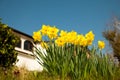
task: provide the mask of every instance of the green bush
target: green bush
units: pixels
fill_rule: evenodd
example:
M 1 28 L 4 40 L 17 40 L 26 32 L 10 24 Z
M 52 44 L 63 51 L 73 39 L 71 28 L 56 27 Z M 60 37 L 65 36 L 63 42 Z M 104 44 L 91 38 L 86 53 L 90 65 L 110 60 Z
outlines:
M 10 67 L 11 66 L 16 62 L 17 58 L 17 52 L 15 51 L 15 47 L 18 42 L 19 42 L 19 38 L 13 34 L 13 31 L 6 25 L 2 23 L 0 23 L 0 66 L 5 67 Z

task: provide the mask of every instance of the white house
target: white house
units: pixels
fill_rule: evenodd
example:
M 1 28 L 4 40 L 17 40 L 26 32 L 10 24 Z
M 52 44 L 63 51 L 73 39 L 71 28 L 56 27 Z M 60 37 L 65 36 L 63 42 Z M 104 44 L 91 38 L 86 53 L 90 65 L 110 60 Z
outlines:
M 19 67 L 24 67 L 28 69 L 29 70 L 34 71 L 32 70 L 42 71 L 43 69 L 42 65 L 41 67 L 40 65 L 37 61 L 34 55 L 33 54 L 34 50 L 33 52 L 33 45 L 37 46 L 35 47 L 40 47 L 41 49 L 41 46 L 37 44 L 37 45 L 33 43 L 33 39 L 32 36 L 29 35 L 17 30 L 13 29 L 13 30 L 16 36 L 17 35 L 20 39 L 20 41 L 15 48 L 15 49 L 18 53 L 17 59 L 18 57 L 18 62 L 15 64 Z

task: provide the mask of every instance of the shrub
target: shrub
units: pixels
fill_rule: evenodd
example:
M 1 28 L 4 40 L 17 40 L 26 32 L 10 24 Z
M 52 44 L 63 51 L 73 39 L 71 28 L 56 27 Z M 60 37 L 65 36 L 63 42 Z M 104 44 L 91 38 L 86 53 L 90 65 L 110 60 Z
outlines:
M 11 66 L 16 62 L 17 58 L 17 52 L 15 51 L 15 47 L 18 42 L 19 42 L 19 38 L 13 34 L 12 30 L 6 25 L 2 23 L 0 23 L 0 66 L 5 67 L 10 67 Z
M 113 56 L 117 58 L 119 62 L 120 63 L 120 19 L 117 19 L 115 18 L 111 24 L 112 26 L 107 27 L 107 29 L 103 32 L 103 37 L 105 37 L 106 40 L 108 41 L 109 44 L 110 44 L 110 48 L 111 48 Z M 119 65 L 120 65 L 120 64 Z

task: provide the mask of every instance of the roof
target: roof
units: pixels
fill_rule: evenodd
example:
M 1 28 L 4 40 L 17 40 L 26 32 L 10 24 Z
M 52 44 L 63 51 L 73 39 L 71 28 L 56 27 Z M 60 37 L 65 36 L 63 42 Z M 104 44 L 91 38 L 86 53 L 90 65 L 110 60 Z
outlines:
M 13 31 L 21 34 L 31 38 L 33 39 L 33 37 L 25 33 L 15 29 L 11 27 L 10 27 Z

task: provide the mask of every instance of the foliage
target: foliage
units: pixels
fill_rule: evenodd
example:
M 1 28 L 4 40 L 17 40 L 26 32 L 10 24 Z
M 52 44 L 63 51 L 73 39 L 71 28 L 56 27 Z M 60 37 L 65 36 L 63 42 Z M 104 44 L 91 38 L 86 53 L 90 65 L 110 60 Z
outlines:
M 103 35 L 107 40 L 111 46 L 113 50 L 113 55 L 118 58 L 118 59 L 120 63 L 120 21 L 118 20 L 114 20 L 113 24 L 112 22 L 112 27 L 111 28 L 106 30 L 106 31 L 103 32 Z
M 16 67 L 12 67 L 11 69 L 5 69 L 2 67 L 0 67 L 0 80 L 59 80 L 59 76 L 55 77 L 57 76 L 50 76 L 47 72 L 43 71 L 41 72 L 33 71 L 29 71 L 24 67 L 20 68 Z M 69 80 L 68 78 L 67 80 Z
M 73 80 L 96 80 L 97 78 L 105 80 L 113 80 L 115 76 L 116 66 L 112 60 L 105 54 L 103 54 L 101 50 L 105 47 L 105 43 L 102 41 L 98 41 L 98 46 L 96 47 L 92 46 L 92 48 L 88 48 L 92 43 L 94 39 L 94 35 L 95 36 L 92 31 L 91 31 L 84 35 L 82 34 L 78 34 L 77 32 L 73 31 L 68 32 L 63 30 L 62 29 L 58 35 L 58 31 L 60 30 L 55 27 L 51 27 L 47 25 L 43 25 L 41 30 L 39 30 L 39 33 L 43 35 L 34 34 L 33 37 L 37 35 L 40 36 L 48 36 L 48 40 L 50 40 L 51 41 L 45 44 L 48 44 L 46 48 L 45 46 L 42 48 L 37 48 L 36 46 L 36 51 L 35 55 L 38 60 L 38 61 L 43 67 L 50 75 L 56 76 L 60 76 L 60 79 L 63 80 L 69 77 Z M 36 41 L 37 39 L 37 42 L 43 42 L 42 37 L 41 40 L 35 38 Z M 51 35 L 51 28 L 55 29 L 53 33 Z M 46 49 L 46 53 L 44 50 L 44 47 Z M 44 29 L 45 26 L 45 31 Z M 50 36 L 52 37 L 49 37 Z
M 6 67 L 10 67 L 11 66 L 16 62 L 17 58 L 17 52 L 15 51 L 15 47 L 19 40 L 19 38 L 13 34 L 12 30 L 6 25 L 2 23 L 0 23 L 0 66 Z
M 59 76 L 53 76 L 49 75 L 46 71 L 39 72 L 35 71 L 29 71 L 25 69 L 27 68 L 22 67 L 24 68 L 20 68 L 14 67 L 10 69 L 5 69 L 1 67 L 0 68 L 0 80 L 61 80 Z M 120 80 L 120 76 L 119 78 L 120 72 L 120 68 L 117 68 L 116 70 L 114 79 L 111 80 Z M 97 77 L 93 75 L 92 77 L 91 75 L 91 78 L 89 80 L 92 78 L 94 78 L 92 80 L 108 80 L 106 78 L 104 79 L 104 76 L 97 76 Z M 72 79 L 69 77 L 68 77 L 64 80 L 74 80 Z

